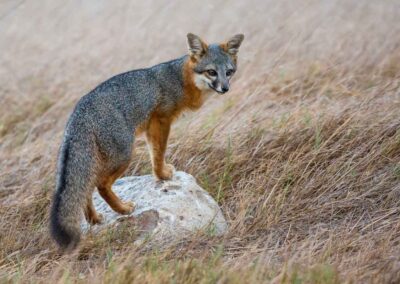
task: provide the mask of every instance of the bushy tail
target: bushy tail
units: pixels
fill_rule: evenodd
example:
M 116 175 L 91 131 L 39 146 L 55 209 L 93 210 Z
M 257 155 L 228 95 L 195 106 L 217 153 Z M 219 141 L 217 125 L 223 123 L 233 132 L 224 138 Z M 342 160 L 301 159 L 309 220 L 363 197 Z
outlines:
M 93 167 L 92 158 L 89 153 L 84 151 L 85 147 L 75 147 L 65 139 L 61 148 L 59 155 L 56 191 L 53 197 L 52 205 L 50 215 L 50 227 L 51 235 L 60 247 L 65 250 L 73 250 L 78 244 L 80 240 L 81 232 L 80 224 L 83 206 L 86 204 L 87 197 L 94 185 L 90 182 L 91 178 L 91 170 Z M 88 151 L 90 148 L 86 148 Z

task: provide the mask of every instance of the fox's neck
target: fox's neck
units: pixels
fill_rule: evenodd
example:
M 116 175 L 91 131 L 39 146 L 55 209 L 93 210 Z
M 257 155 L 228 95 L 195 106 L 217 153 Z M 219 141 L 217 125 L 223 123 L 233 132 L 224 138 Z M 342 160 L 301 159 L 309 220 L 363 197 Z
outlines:
M 201 107 L 208 95 L 206 90 L 206 86 L 201 86 L 202 83 L 196 80 L 196 74 L 193 69 L 196 63 L 193 59 L 188 56 L 184 58 L 183 69 L 183 102 L 186 107 L 192 110 L 195 110 Z
M 168 62 L 162 63 L 151 68 L 154 78 L 161 90 L 161 91 L 158 95 L 158 102 L 155 111 L 160 115 L 177 117 L 181 112 L 188 109 L 195 110 L 201 107 L 207 97 L 206 93 L 196 81 L 196 75 L 193 68 L 196 63 L 189 56 L 185 56 Z

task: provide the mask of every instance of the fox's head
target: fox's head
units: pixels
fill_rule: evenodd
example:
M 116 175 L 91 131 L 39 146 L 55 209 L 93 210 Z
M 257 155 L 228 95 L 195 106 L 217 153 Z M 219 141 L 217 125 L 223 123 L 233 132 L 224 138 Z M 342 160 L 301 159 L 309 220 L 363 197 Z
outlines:
M 190 59 L 196 64 L 193 64 L 194 78 L 195 84 L 202 91 L 213 90 L 221 94 L 226 93 L 230 87 L 229 82 L 236 71 L 237 65 L 237 56 L 238 50 L 244 38 L 244 34 L 237 34 L 224 43 L 207 45 L 201 38 L 193 34 L 189 33 L 187 36 L 187 40 Z

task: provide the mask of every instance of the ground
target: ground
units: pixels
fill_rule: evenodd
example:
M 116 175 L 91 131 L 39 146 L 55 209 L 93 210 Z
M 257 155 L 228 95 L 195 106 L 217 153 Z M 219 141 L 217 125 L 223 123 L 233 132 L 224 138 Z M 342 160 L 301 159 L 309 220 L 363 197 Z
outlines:
M 400 37 L 400 3 L 396 1 L 318 1 L 310 0 L 288 1 L 101 1 L 45 1 L 3 1 L 0 10 L 0 280 L 13 282 L 210 283 L 366 283 L 395 283 L 400 281 Z M 236 33 L 244 33 L 246 37 L 239 52 L 239 66 L 229 93 L 211 97 L 199 112 L 184 114 L 173 128 L 166 159 L 178 169 L 190 173 L 219 203 L 230 225 L 228 233 L 223 237 L 216 237 L 211 230 L 202 231 L 163 250 L 133 246 L 133 230 L 110 230 L 99 236 L 87 235 L 76 254 L 60 256 L 48 233 L 49 203 L 54 189 L 56 158 L 66 120 L 78 99 L 102 81 L 120 72 L 153 65 L 185 54 L 187 32 L 198 34 L 210 42 L 220 42 Z M 149 174 L 151 170 L 145 143 L 138 140 L 133 162 L 126 175 Z

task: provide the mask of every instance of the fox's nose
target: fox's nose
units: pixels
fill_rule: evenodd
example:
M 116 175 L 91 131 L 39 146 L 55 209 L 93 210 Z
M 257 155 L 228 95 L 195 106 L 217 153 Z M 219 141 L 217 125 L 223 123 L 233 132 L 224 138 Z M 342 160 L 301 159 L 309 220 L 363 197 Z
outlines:
M 229 86 L 222 86 L 221 90 L 222 90 L 223 93 L 227 93 L 225 92 L 229 91 Z

